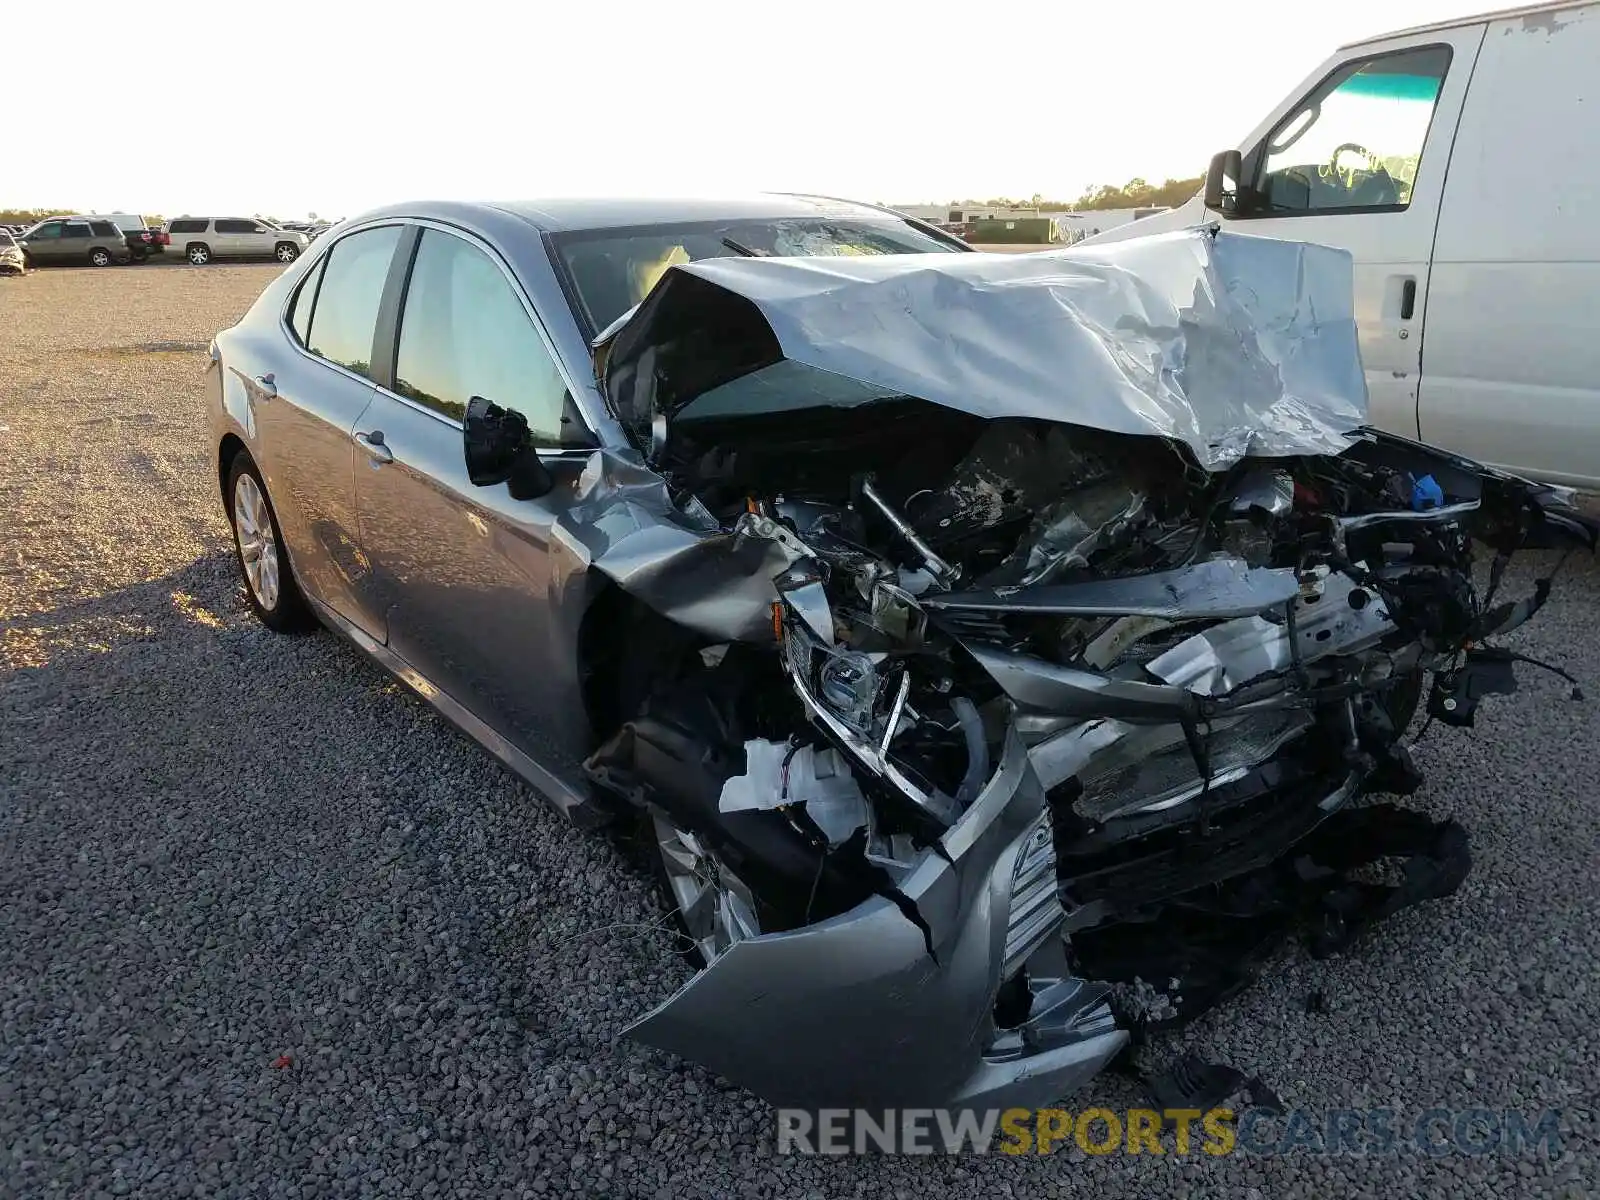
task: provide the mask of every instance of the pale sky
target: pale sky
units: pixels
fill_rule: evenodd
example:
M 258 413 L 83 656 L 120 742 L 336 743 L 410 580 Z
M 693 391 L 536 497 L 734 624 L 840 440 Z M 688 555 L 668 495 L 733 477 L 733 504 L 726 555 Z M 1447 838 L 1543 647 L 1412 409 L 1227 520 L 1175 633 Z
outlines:
M 869 0 L 821 4 L 707 0 L 515 4 L 515 0 L 355 3 L 344 0 L 163 0 L 144 7 L 79 0 L 69 5 L 71 33 L 30 36 L 30 27 L 68 19 L 36 5 L 10 22 L 0 100 L 9 135 L 0 164 L 0 207 L 61 205 L 82 210 L 344 216 L 390 201 L 423 198 L 510 199 L 550 195 L 738 193 L 791 189 L 906 204 L 995 195 L 1075 198 L 1087 185 L 1200 174 L 1212 153 L 1238 141 L 1343 42 L 1478 10 L 1483 0 L 1231 0 L 1221 3 L 1115 0 L 987 4 Z

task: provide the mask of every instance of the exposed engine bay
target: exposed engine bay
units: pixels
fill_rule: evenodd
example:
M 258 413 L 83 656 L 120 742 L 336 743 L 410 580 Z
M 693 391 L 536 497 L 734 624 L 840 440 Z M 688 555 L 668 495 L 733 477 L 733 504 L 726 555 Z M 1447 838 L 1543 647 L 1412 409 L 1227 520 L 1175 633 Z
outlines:
M 1402 738 L 1419 706 L 1444 724 L 1472 724 L 1482 695 L 1512 690 L 1514 654 L 1489 644 L 1536 613 L 1550 581 L 1525 598 L 1499 595 L 1506 561 L 1524 545 L 1595 545 L 1595 529 L 1559 493 L 1406 440 L 1352 426 L 1334 454 L 1317 428 L 1300 454 L 1277 442 L 1187 436 L 958 408 L 797 360 L 776 333 L 736 335 L 744 316 L 673 325 L 658 313 L 644 363 L 636 345 L 614 353 L 626 389 L 650 374 L 649 465 L 706 535 L 691 575 L 627 563 L 612 575 L 654 611 L 630 652 L 640 684 L 589 767 L 596 780 L 656 813 L 707 866 L 704 912 L 683 912 L 702 976 L 632 1031 L 639 1037 L 693 1056 L 779 1102 L 1045 1102 L 1069 1091 L 1120 1050 L 1131 1030 L 1191 1016 L 1240 985 L 1264 936 L 1311 917 L 1328 952 L 1401 901 L 1345 879 L 1362 844 L 1432 865 L 1409 876 L 1404 903 L 1449 892 L 1465 872 L 1465 838 L 1432 822 L 1357 816 L 1351 803 L 1367 792 L 1410 793 L 1421 783 Z M 728 1029 L 727 1012 L 773 1003 L 773 989 L 793 999 L 768 1015 L 803 1049 L 809 1036 L 871 1047 L 912 1025 L 905 1055 L 885 1045 L 831 1074 Z M 706 366 L 706 330 L 739 347 L 719 369 Z M 952 1047 L 947 1062 L 912 1056 L 926 1038 Z

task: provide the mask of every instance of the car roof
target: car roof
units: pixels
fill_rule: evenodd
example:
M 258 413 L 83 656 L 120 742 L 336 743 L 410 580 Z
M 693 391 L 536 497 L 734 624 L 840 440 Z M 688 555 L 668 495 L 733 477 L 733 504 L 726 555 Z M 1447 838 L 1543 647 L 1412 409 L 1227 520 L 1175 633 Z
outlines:
M 622 197 L 555 198 L 500 202 L 418 202 L 388 206 L 362 216 L 457 216 L 469 212 L 491 210 L 520 218 L 545 233 L 719 220 L 847 217 L 880 219 L 900 216 L 878 206 L 826 197 L 780 193 L 769 193 L 731 197 L 632 198 Z
M 1595 0 L 1547 0 L 1547 2 L 1472 14 L 1380 34 L 1339 46 L 1340 51 L 1394 38 L 1418 35 L 1521 17 L 1537 19 L 1547 13 L 1590 6 Z

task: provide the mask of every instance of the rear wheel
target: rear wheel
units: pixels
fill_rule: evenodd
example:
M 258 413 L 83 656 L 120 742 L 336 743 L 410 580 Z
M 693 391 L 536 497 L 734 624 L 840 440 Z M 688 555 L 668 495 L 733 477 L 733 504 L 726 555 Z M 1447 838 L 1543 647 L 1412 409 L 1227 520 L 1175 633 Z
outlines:
M 193 265 L 205 265 L 211 261 L 212 254 L 208 246 L 202 243 L 193 243 L 186 247 L 186 258 Z
M 227 487 L 230 522 L 233 528 L 236 551 L 251 607 L 265 626 L 279 633 L 301 633 L 316 628 L 317 620 L 295 581 L 280 529 L 258 469 L 247 451 L 240 450 L 229 467 Z
M 90 251 L 89 258 L 90 264 L 96 267 L 107 267 L 113 262 L 110 252 L 103 248 L 96 247 Z
M 142 248 L 131 250 L 131 261 L 135 263 L 144 263 L 149 257 L 149 250 Z
M 298 256 L 299 250 L 293 243 L 283 242 L 276 245 L 275 256 L 278 261 L 285 264 L 293 262 Z

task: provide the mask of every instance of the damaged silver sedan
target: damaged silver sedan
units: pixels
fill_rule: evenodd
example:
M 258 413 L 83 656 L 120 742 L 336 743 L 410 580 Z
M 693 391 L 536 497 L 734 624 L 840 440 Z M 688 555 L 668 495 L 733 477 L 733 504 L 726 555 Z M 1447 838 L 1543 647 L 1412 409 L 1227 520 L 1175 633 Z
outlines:
M 964 255 L 876 210 L 783 211 L 625 229 L 610 239 L 545 223 L 521 244 L 513 216 L 452 209 L 379 213 L 325 238 L 214 350 L 218 468 L 254 607 L 277 628 L 314 616 L 352 637 L 581 822 L 639 815 L 698 974 L 628 1031 L 788 1106 L 1043 1105 L 1075 1090 L 1146 1029 L 1190 1017 L 1244 985 L 1267 948 L 1294 931 L 1327 954 L 1397 907 L 1454 890 L 1469 863 L 1464 830 L 1361 797 L 1420 785 L 1402 736 L 1420 707 L 1444 725 L 1472 724 L 1483 695 L 1513 690 L 1516 655 L 1491 643 L 1532 616 L 1550 590 L 1502 598 L 1505 563 L 1522 547 L 1595 547 L 1596 531 L 1564 494 L 1368 427 L 1345 253 L 1201 230 L 1059 255 Z M 494 257 L 477 303 L 504 282 L 558 383 L 542 410 L 516 393 L 534 376 L 482 365 L 522 329 L 506 316 L 451 376 L 415 348 L 482 314 L 417 300 L 418 280 L 473 284 L 470 269 L 427 261 L 447 236 Z M 351 321 L 341 312 L 318 341 L 327 296 L 348 305 L 367 289 L 372 327 L 346 404 L 309 398 Z M 363 280 L 334 280 L 349 238 L 388 229 Z M 305 472 L 342 424 L 354 487 Z M 1408 861 L 1398 886 L 1362 882 L 1355 871 L 1380 856 Z

